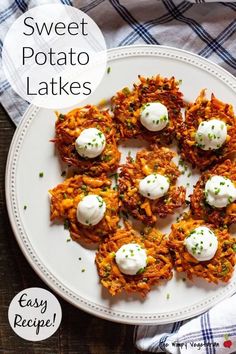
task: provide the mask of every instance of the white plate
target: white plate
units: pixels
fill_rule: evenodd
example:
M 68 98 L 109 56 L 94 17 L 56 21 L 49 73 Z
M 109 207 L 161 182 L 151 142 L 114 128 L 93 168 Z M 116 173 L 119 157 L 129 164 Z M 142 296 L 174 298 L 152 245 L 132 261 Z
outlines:
M 49 203 L 47 191 L 62 181 L 61 173 L 62 169 L 55 153 L 53 144 L 48 141 L 54 136 L 55 115 L 53 111 L 30 106 L 15 134 L 9 154 L 6 173 L 6 195 L 8 211 L 13 229 L 18 242 L 23 252 L 30 264 L 41 278 L 55 291 L 65 299 L 76 306 L 92 314 L 109 320 L 132 324 L 155 324 L 166 323 L 191 317 L 203 312 L 224 298 L 231 295 L 236 289 L 236 274 L 228 285 L 211 285 L 200 279 L 193 283 L 182 280 L 183 275 L 175 275 L 171 281 L 152 290 L 144 301 L 136 297 L 123 295 L 113 298 L 100 286 L 94 262 L 95 251 L 85 248 L 74 242 L 66 242 L 69 235 L 61 224 L 51 225 L 49 219 Z M 96 104 L 102 99 L 108 99 L 118 90 L 125 86 L 131 86 L 133 82 L 137 81 L 137 75 L 151 76 L 159 73 L 164 76 L 173 76 L 183 80 L 181 88 L 187 101 L 194 100 L 201 89 L 206 87 L 209 92 L 213 91 L 217 97 L 227 102 L 236 102 L 236 79 L 226 71 L 214 64 L 196 55 L 170 47 L 154 46 L 137 46 L 113 49 L 109 51 L 109 64 L 111 72 L 105 76 L 97 92 L 85 103 L 92 103 Z M 187 173 L 181 176 L 179 183 L 192 184 L 196 181 L 197 175 L 188 178 Z M 169 231 L 170 222 L 176 220 L 176 215 L 161 222 L 160 226 L 163 231 Z M 131 147 L 125 147 L 126 152 L 130 149 L 134 153 L 135 149 Z M 44 171 L 44 178 L 39 177 L 40 171 Z M 192 192 L 190 186 L 187 192 Z M 26 204 L 28 209 L 23 210 Z M 85 268 L 85 272 L 80 271 Z

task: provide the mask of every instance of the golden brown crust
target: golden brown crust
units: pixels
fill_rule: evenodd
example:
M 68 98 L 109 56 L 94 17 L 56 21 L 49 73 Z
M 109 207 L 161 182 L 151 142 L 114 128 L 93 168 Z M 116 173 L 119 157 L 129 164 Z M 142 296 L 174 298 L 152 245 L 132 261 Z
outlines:
M 100 244 L 99 249 L 96 255 L 96 263 L 101 282 L 104 287 L 107 288 L 111 295 L 115 295 L 119 293 L 123 290 L 128 293 L 138 293 L 142 296 L 145 297 L 150 290 L 152 286 L 157 284 L 162 280 L 170 280 L 172 277 L 172 261 L 167 246 L 167 242 L 158 230 L 151 228 L 146 228 L 141 236 L 137 231 L 132 229 L 130 225 L 126 224 L 125 229 L 118 229 L 113 236 L 105 240 Z M 147 267 L 138 274 L 133 276 L 122 274 L 119 269 L 115 261 L 115 253 L 123 244 L 136 243 L 147 250 L 148 262 Z
M 219 101 L 212 93 L 210 101 L 205 96 L 205 90 L 202 90 L 199 96 L 194 103 L 190 104 L 186 109 L 185 120 L 182 124 L 178 126 L 178 130 L 177 137 L 179 141 L 181 154 L 182 158 L 187 160 L 191 163 L 193 167 L 197 167 L 202 171 L 214 163 L 218 162 L 231 154 L 231 153 L 236 151 L 236 121 L 233 110 L 232 105 Z M 197 146 L 195 139 L 195 134 L 199 125 L 203 121 L 212 119 L 215 118 L 220 119 L 227 124 L 227 131 L 228 133 L 227 140 L 223 146 L 216 150 L 210 150 L 206 151 Z
M 195 187 L 193 193 L 190 198 L 191 204 L 191 209 L 194 217 L 205 220 L 217 226 L 222 225 L 229 225 L 236 222 L 236 202 L 230 203 L 227 207 L 221 208 L 214 208 L 208 204 L 205 199 L 205 185 L 209 178 L 215 175 L 223 176 L 230 179 L 236 186 L 236 163 L 228 159 L 222 163 L 215 166 L 210 170 L 203 173 L 200 178 Z
M 111 188 L 111 181 L 103 175 L 103 176 L 95 178 L 84 175 L 78 175 L 66 180 L 53 189 L 49 191 L 51 198 L 51 220 L 60 219 L 66 220 L 72 239 L 76 241 L 82 241 L 88 243 L 97 243 L 104 237 L 115 231 L 119 220 L 118 213 L 119 206 L 118 193 Z M 95 194 L 102 197 L 106 204 L 106 211 L 104 217 L 97 225 L 91 226 L 85 226 L 79 223 L 76 216 L 77 206 L 84 196 L 90 194 Z
M 119 180 L 119 190 L 124 209 L 129 211 L 133 216 L 147 224 L 151 224 L 155 223 L 157 219 L 157 214 L 160 217 L 165 217 L 169 214 L 173 214 L 174 210 L 184 204 L 185 200 L 185 187 L 175 187 L 176 181 L 180 173 L 176 165 L 171 161 L 175 154 L 174 152 L 167 148 L 158 148 L 157 146 L 153 146 L 149 151 L 145 149 L 137 153 L 136 160 L 132 161 L 129 157 L 126 164 L 122 165 Z M 141 195 L 138 190 L 140 180 L 148 175 L 154 173 L 156 173 L 164 175 L 170 179 L 170 187 L 168 192 L 164 197 L 154 200 L 152 200 Z
M 133 84 L 133 89 L 130 91 L 127 87 L 117 93 L 112 99 L 113 110 L 115 119 L 117 120 L 121 138 L 132 138 L 140 135 L 145 139 L 153 143 L 161 141 L 168 143 L 172 141 L 176 133 L 176 128 L 178 124 L 182 123 L 182 118 L 181 109 L 184 105 L 183 101 L 182 94 L 179 90 L 179 84 L 174 77 L 169 78 L 163 78 L 159 75 L 155 77 L 145 78 L 139 75 L 140 84 Z M 167 106 L 169 118 L 169 124 L 162 130 L 158 132 L 151 132 L 144 127 L 140 122 L 140 113 L 143 105 L 149 102 L 154 102 L 158 101 Z
M 108 110 L 100 111 L 96 106 L 88 105 L 84 107 L 75 109 L 65 115 L 59 115 L 56 124 L 56 135 L 54 141 L 59 152 L 61 159 L 68 165 L 77 166 L 79 174 L 85 172 L 91 175 L 96 176 L 100 175 L 103 173 L 110 173 L 118 168 L 120 157 L 120 152 L 118 151 L 116 139 L 116 130 Z M 103 132 L 106 138 L 106 145 L 101 155 L 93 159 L 81 157 L 77 152 L 75 148 L 75 140 L 83 130 L 92 127 L 96 128 Z
M 219 283 L 218 281 L 228 282 L 232 276 L 235 263 L 235 253 L 234 249 L 236 245 L 235 240 L 228 232 L 227 228 L 217 228 L 213 225 L 207 223 L 202 220 L 196 220 L 191 218 L 184 220 L 182 220 L 177 223 L 172 225 L 172 230 L 170 234 L 168 243 L 174 263 L 174 268 L 179 272 L 186 272 L 187 278 L 192 279 L 194 275 L 203 278 L 209 282 Z M 202 225 L 206 226 L 212 230 L 218 239 L 218 249 L 214 257 L 208 261 L 201 262 L 194 258 L 187 250 L 184 244 L 184 240 L 192 230 Z

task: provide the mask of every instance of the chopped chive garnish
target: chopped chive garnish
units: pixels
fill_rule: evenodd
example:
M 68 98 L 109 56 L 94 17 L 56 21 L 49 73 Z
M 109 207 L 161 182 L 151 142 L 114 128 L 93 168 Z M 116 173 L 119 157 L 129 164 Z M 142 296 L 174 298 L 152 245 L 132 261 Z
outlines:
M 69 221 L 67 218 L 64 222 L 64 229 L 68 230 L 70 225 Z
M 122 91 L 126 96 L 129 95 L 130 91 L 128 87 L 126 87 L 122 89 Z
M 59 118 L 58 116 L 59 120 L 63 121 L 65 119 L 65 115 L 61 114 L 59 114 Z
M 138 275 L 143 273 L 145 270 L 145 268 L 140 268 L 136 274 Z

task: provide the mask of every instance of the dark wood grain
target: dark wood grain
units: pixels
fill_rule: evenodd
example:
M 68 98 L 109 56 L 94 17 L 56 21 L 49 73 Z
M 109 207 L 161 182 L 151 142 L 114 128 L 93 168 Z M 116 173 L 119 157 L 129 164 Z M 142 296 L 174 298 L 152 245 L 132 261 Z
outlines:
M 26 353 L 45 354 L 67 353 L 72 354 L 132 354 L 140 352 L 134 349 L 132 340 L 133 330 L 133 326 L 123 325 L 114 323 L 99 319 L 79 310 L 61 299 L 56 295 L 60 302 L 62 307 L 63 318 L 60 328 L 53 336 L 46 340 L 38 342 L 32 342 L 26 341 L 17 336 L 12 330 L 9 325 L 7 316 L 9 303 L 16 294 L 25 288 L 32 287 L 41 287 L 48 289 L 47 287 L 34 272 L 29 265 L 20 250 L 11 229 L 5 205 L 5 199 L 4 180 L 6 160 L 10 144 L 15 128 L 4 110 L 0 106 L 0 286 L 1 290 L 0 295 L 0 353 L 9 354 L 15 353 L 20 354 Z

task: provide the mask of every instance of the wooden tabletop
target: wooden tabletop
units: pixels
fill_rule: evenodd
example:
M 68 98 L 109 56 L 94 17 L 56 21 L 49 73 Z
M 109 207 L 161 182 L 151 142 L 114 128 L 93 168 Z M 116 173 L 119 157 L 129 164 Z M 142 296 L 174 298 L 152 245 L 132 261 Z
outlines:
M 102 320 L 77 309 L 56 295 L 62 306 L 62 320 L 61 325 L 57 332 L 51 337 L 43 341 L 35 342 L 30 342 L 22 339 L 13 332 L 8 322 L 8 306 L 14 296 L 23 289 L 30 287 L 41 287 L 50 290 L 41 280 L 32 269 L 21 252 L 13 234 L 9 221 L 6 208 L 4 183 L 6 160 L 12 137 L 15 130 L 15 126 L 10 120 L 6 112 L 0 106 L 0 214 L 0 308 L 0 353 L 8 354 L 29 354 L 33 353 L 38 354 L 54 354 L 58 353 L 73 354 L 128 354 L 141 353 L 134 348 L 132 339 L 133 333 L 133 326 L 119 324 Z

